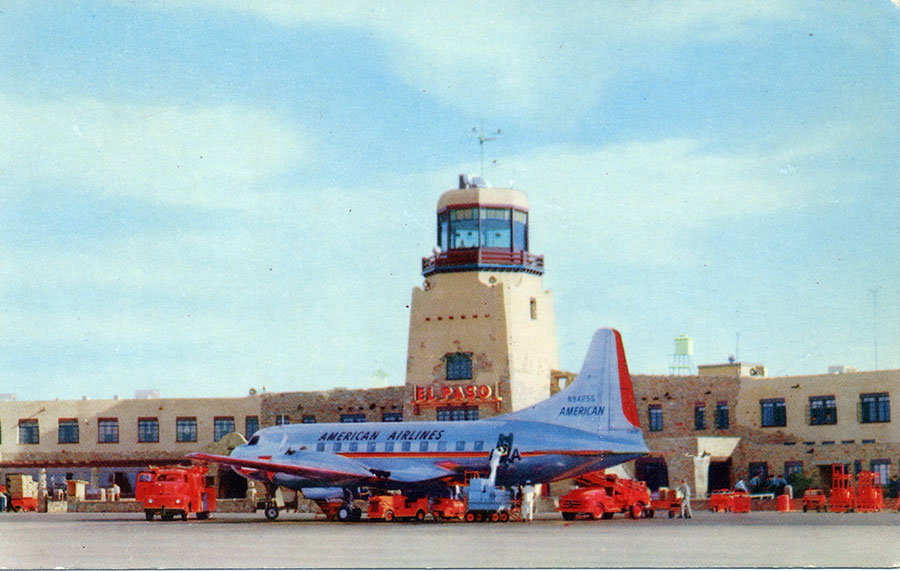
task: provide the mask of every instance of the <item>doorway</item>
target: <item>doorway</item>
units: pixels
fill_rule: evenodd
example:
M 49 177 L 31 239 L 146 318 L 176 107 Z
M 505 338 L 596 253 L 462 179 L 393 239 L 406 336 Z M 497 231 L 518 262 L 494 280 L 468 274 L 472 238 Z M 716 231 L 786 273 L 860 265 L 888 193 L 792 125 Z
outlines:
M 709 492 L 722 489 L 731 489 L 732 461 L 730 458 L 723 460 L 711 460 L 708 470 L 708 486 L 707 488 Z
M 661 487 L 669 487 L 669 478 L 667 466 L 664 458 L 660 457 L 650 457 L 646 456 L 640 458 L 635 461 L 635 478 L 646 483 L 648 487 L 651 491 L 656 491 Z

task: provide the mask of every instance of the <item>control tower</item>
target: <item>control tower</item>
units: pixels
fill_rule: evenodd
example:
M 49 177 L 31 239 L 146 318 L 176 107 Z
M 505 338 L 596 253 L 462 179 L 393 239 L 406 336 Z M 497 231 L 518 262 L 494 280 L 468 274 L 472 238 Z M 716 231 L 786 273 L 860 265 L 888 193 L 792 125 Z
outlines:
M 423 286 L 412 289 L 404 414 L 404 420 L 473 420 L 525 408 L 550 396 L 551 373 L 559 367 L 553 295 L 542 288 L 543 257 L 529 252 L 529 215 L 527 195 L 515 189 L 487 187 L 481 179 L 460 175 L 459 187 L 442 193 L 437 204 L 437 245 L 432 256 L 422 259 Z

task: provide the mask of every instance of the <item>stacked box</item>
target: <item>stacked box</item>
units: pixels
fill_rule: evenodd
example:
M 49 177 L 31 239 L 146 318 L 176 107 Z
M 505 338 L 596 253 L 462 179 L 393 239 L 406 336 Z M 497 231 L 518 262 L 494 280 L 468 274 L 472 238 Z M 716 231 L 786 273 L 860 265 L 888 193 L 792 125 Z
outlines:
M 38 498 L 38 483 L 29 475 L 16 474 L 7 477 L 8 485 L 8 491 L 13 499 L 34 498 Z

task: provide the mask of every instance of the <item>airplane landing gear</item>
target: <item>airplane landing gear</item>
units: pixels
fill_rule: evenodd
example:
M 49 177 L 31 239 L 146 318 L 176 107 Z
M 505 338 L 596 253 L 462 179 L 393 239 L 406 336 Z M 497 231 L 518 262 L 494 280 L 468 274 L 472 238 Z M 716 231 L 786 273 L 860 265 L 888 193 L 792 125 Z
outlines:
M 274 520 L 278 517 L 279 513 L 279 508 L 274 503 L 267 506 L 264 511 L 265 517 L 269 520 Z

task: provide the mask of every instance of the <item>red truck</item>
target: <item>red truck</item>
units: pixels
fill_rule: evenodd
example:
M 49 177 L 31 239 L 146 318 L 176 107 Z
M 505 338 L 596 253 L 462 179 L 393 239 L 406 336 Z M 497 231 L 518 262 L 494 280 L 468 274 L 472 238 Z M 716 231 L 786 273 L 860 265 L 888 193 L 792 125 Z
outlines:
M 603 470 L 583 475 L 575 480 L 577 488 L 560 497 L 558 510 L 566 521 L 570 521 L 579 516 L 586 516 L 592 519 L 609 519 L 616 513 L 626 513 L 632 518 L 648 517 L 651 504 L 651 495 L 645 483 L 619 477 L 614 474 L 607 474 Z
M 162 520 L 171 521 L 178 515 L 184 520 L 193 512 L 199 520 L 209 519 L 209 513 L 216 510 L 216 495 L 215 488 L 207 484 L 207 466 L 152 468 L 148 471 L 139 473 L 136 484 L 135 497 L 137 501 L 142 502 L 146 519 L 151 522 L 158 513 Z
M 427 497 L 423 497 L 418 499 L 413 499 L 400 495 L 381 495 L 369 497 L 368 514 L 368 518 L 371 520 L 381 519 L 388 522 L 398 519 L 414 519 L 417 521 L 423 521 L 428 511 L 429 506 Z

